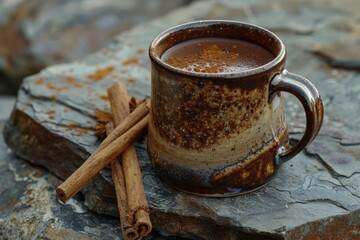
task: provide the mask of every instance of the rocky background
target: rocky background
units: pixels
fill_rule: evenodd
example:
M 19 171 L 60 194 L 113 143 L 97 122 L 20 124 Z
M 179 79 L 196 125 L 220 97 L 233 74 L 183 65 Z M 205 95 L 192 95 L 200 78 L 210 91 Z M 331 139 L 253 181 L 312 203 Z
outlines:
M 0 238 L 9 239 L 75 239 L 120 239 L 115 196 L 108 169 L 103 171 L 68 204 L 62 205 L 55 199 L 54 190 L 59 183 L 76 169 L 99 144 L 99 140 L 93 136 L 99 112 L 109 112 L 109 104 L 106 95 L 106 88 L 116 81 L 125 83 L 131 96 L 150 97 L 150 73 L 147 49 L 151 40 L 160 32 L 179 23 L 203 19 L 229 19 L 249 22 L 265 27 L 279 35 L 286 45 L 288 54 L 287 70 L 304 76 L 312 80 L 321 93 L 325 107 L 324 123 L 319 135 L 307 149 L 283 166 L 273 180 L 265 187 L 256 192 L 233 198 L 216 199 L 193 196 L 179 192 L 162 183 L 153 172 L 146 151 L 146 139 L 136 143 L 144 180 L 145 189 L 151 209 L 151 216 L 155 230 L 152 239 L 166 238 L 207 239 L 358 239 L 360 234 L 360 119 L 357 115 L 360 111 L 360 50 L 360 19 L 358 11 L 360 4 L 357 0 L 334 1 L 320 0 L 270 1 L 259 1 L 196 1 L 178 8 L 162 14 L 153 20 L 140 23 L 114 37 L 105 47 L 93 54 L 70 63 L 56 64 L 26 78 L 21 85 L 12 114 L 1 114 L 4 138 L 9 147 L 0 141 L 0 170 L 2 174 L 0 189 Z M 287 115 L 292 143 L 301 137 L 305 124 L 304 115 L 298 101 L 289 95 L 285 95 Z M 4 109 L 9 109 L 7 98 L 0 98 Z M 73 54 L 69 51 L 62 50 L 63 55 Z M 71 37 L 78 36 L 72 32 Z M 47 54 L 39 54 L 42 58 Z
M 169 1 L 153 0 L 149 1 L 143 0 L 104 0 L 100 1 L 90 0 L 65 1 L 60 0 L 0 0 L 0 94 L 15 94 L 23 78 L 39 71 L 49 65 L 77 60 L 104 47 L 110 43 L 113 37 L 137 24 L 147 21 L 165 13 L 177 7 L 188 4 L 192 0 L 175 0 Z

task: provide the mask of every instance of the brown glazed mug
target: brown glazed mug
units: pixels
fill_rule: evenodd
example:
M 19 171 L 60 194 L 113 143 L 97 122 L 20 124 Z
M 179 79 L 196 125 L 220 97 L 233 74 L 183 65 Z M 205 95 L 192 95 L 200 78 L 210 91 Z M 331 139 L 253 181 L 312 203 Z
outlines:
M 312 83 L 303 77 L 287 72 L 284 68 L 286 56 L 285 46 L 275 34 L 258 26 L 233 21 L 211 20 L 192 22 L 177 26 L 165 31 L 157 36 L 150 45 L 151 73 L 152 84 L 150 118 L 148 130 L 148 151 L 154 168 L 161 179 L 178 189 L 199 195 L 214 196 L 233 196 L 257 189 L 267 183 L 276 172 L 279 166 L 293 157 L 310 144 L 320 130 L 323 117 L 323 105 L 319 93 Z M 243 40 L 261 46 L 271 52 L 274 57 L 271 61 L 258 67 L 242 71 L 229 73 L 206 73 L 189 71 L 172 66 L 161 59 L 162 54 L 172 46 L 187 40 L 209 37 L 229 38 Z M 306 114 L 306 126 L 304 136 L 293 146 L 289 146 L 287 123 L 284 116 L 282 91 L 291 93 L 300 100 Z

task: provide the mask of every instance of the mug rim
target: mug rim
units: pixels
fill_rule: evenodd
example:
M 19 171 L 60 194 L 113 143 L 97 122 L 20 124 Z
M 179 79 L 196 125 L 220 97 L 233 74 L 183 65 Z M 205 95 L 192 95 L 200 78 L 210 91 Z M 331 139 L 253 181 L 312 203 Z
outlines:
M 281 40 L 277 35 L 270 31 L 262 27 L 252 24 L 239 21 L 227 20 L 200 20 L 198 21 L 193 21 L 177 25 L 166 30 L 157 35 L 152 41 L 149 48 L 149 53 L 150 59 L 154 61 L 161 66 L 171 71 L 188 76 L 197 77 L 224 78 L 245 77 L 261 73 L 271 69 L 281 63 L 284 58 L 286 54 L 285 46 Z M 193 28 L 197 28 L 215 25 L 225 25 L 223 24 L 233 25 L 255 29 L 258 32 L 263 32 L 269 35 L 279 43 L 280 49 L 276 56 L 269 62 L 265 64 L 258 67 L 242 71 L 236 72 L 212 73 L 195 72 L 189 71 L 175 67 L 161 60 L 161 56 L 156 53 L 156 49 L 159 43 L 166 38 L 172 34 L 180 31 Z

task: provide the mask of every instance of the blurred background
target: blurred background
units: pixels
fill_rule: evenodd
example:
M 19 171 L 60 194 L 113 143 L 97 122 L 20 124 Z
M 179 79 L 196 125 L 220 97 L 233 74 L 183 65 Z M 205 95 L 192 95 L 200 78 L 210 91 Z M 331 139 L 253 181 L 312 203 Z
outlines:
M 0 93 L 3 103 L 8 95 L 16 95 L 18 87 L 24 77 L 35 73 L 47 66 L 57 63 L 74 61 L 98 50 L 107 45 L 113 37 L 137 24 L 157 17 L 173 9 L 189 4 L 193 0 L 174 0 L 168 1 L 158 0 L 45 0 L 0 0 Z
M 0 119 L 8 118 L 13 107 L 18 89 L 24 77 L 34 74 L 46 67 L 54 64 L 74 61 L 95 52 L 108 44 L 114 36 L 128 29 L 137 24 L 148 21 L 179 7 L 189 4 L 193 0 L 174 0 L 170 1 L 156 0 L 74 0 L 0 0 Z

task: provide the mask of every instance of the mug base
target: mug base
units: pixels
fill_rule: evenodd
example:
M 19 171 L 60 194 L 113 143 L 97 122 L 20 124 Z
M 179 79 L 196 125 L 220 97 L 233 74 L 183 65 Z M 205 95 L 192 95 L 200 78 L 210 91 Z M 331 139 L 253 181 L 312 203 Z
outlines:
M 257 186 L 253 188 L 242 188 L 236 187 L 232 188 L 228 187 L 222 188 L 197 188 L 185 186 L 180 187 L 175 185 L 170 182 L 163 179 L 160 179 L 164 182 L 169 186 L 181 192 L 182 192 L 193 195 L 204 197 L 220 198 L 233 197 L 250 193 L 258 190 L 266 186 L 269 182 L 270 181 L 267 181 L 261 185 Z

